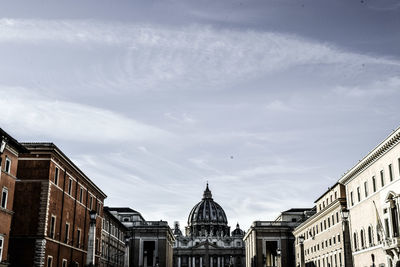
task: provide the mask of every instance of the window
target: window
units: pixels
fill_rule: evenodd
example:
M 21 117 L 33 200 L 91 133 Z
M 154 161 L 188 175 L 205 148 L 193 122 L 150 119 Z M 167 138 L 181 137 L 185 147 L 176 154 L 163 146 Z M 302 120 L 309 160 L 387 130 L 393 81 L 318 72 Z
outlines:
M 53 257 L 52 256 L 48 256 L 47 261 L 47 267 L 52 267 L 53 259 Z
M 339 220 L 339 214 L 340 213 L 336 212 L 336 221 L 338 224 Z
M 55 169 L 54 182 L 57 186 L 58 184 L 59 172 L 59 168 L 57 167 L 55 167 Z
M 77 229 L 77 246 L 80 247 L 81 239 L 81 229 Z
M 364 183 L 364 189 L 365 197 L 368 197 L 368 185 L 366 180 Z
M 380 172 L 381 184 L 382 188 L 384 185 L 384 171 L 382 170 Z
M 11 165 L 11 159 L 7 157 L 6 156 L 5 166 L 5 170 L 3 170 L 7 173 L 10 173 Z
M 357 251 L 358 250 L 357 247 L 357 235 L 355 232 L 353 235 L 353 242 L 354 250 Z
M 64 259 L 62 261 L 62 267 L 67 267 L 67 261 L 68 260 Z
M 392 164 L 389 164 L 388 169 L 389 169 L 389 173 L 390 181 L 393 181 Z
M 353 192 L 350 192 L 350 197 L 351 205 L 353 206 L 354 205 Z
M 68 190 L 68 194 L 71 195 L 72 189 L 72 180 L 73 179 L 69 178 Z
M 338 234 L 337 237 L 337 242 L 340 243 L 340 234 Z
M 8 193 L 8 189 L 5 187 L 3 187 L 1 197 L 1 208 L 6 209 L 7 207 Z
M 0 262 L 2 258 L 2 257 L 4 242 L 4 237 L 2 236 L 0 236 Z
M 386 237 L 389 237 L 390 236 L 389 231 L 389 222 L 387 218 L 385 220 L 384 218 L 385 228 Z
M 79 202 L 82 203 L 83 199 L 83 189 L 84 188 L 80 187 L 80 193 L 79 198 Z
M 50 225 L 50 229 L 49 236 L 54 239 L 55 235 L 56 218 L 55 216 L 54 216 L 52 216 L 51 219 Z
M 92 210 L 92 203 L 93 201 L 92 196 L 90 196 L 89 201 L 89 209 Z
M 365 248 L 364 235 L 364 231 L 363 228 L 360 232 L 361 247 L 361 248 Z
M 337 199 L 337 191 L 335 191 L 334 196 L 335 194 L 335 199 Z
M 69 228 L 70 224 L 68 223 L 66 223 L 65 228 L 65 238 L 64 242 L 67 243 L 68 243 L 69 239 Z
M 400 158 L 398 158 L 398 164 L 399 174 L 400 176 Z
M 373 192 L 376 192 L 376 180 L 374 175 L 372 178 Z
M 361 199 L 360 187 L 357 187 L 357 197 L 359 203 Z
M 373 236 L 372 232 L 372 228 L 370 225 L 368 228 L 368 243 L 370 247 L 373 243 L 373 238 L 372 240 Z

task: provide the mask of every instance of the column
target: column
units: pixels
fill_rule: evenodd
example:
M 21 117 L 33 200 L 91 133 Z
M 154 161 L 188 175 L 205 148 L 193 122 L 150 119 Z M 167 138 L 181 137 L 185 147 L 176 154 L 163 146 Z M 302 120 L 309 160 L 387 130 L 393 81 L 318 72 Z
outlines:
M 192 257 L 192 267 L 195 267 L 196 265 L 196 261 L 195 263 L 196 257 Z
M 210 267 L 213 267 L 213 257 L 212 256 L 208 257 L 210 258 Z
M 225 256 L 223 256 L 222 259 L 222 267 L 226 266 L 224 264 L 224 262 Z
M 192 257 L 188 256 L 188 261 L 189 267 L 191 267 L 191 262 L 192 264 L 191 259 L 191 258 Z
M 218 256 L 217 262 L 218 266 L 219 267 L 221 267 L 221 260 L 220 262 L 221 258 Z
M 200 256 L 200 267 L 203 267 L 202 258 L 202 256 Z
M 179 255 L 178 260 L 178 267 L 181 267 L 181 257 Z

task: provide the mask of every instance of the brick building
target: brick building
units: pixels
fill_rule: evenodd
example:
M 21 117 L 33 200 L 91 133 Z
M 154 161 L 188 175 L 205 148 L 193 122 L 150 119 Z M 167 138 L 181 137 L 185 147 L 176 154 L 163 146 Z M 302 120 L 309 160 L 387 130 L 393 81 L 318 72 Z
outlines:
M 126 251 L 127 247 L 125 243 L 125 238 L 128 230 L 129 229 L 125 226 L 110 212 L 108 207 L 104 207 L 103 212 L 103 220 L 102 235 L 101 258 L 100 267 L 107 267 L 111 266 L 118 267 L 128 266 L 128 260 Z
M 13 212 L 13 207 L 15 183 L 17 177 L 18 155 L 22 152 L 26 152 L 25 148 L 13 138 L 0 128 L 0 140 L 1 144 L 0 155 L 0 164 L 1 168 L 0 175 L 0 247 L 0 266 L 6 266 L 8 263 L 8 252 L 10 231 Z
M 13 266 L 85 266 L 88 249 L 88 236 L 90 220 L 89 211 L 93 210 L 97 211 L 95 238 L 95 261 L 98 265 L 100 258 L 100 246 L 103 210 L 103 203 L 106 196 L 59 148 L 51 143 L 23 143 L 30 153 L 20 154 L 18 166 L 18 179 L 15 186 L 14 215 L 10 241 L 10 260 Z M 20 257 L 22 252 L 25 257 Z

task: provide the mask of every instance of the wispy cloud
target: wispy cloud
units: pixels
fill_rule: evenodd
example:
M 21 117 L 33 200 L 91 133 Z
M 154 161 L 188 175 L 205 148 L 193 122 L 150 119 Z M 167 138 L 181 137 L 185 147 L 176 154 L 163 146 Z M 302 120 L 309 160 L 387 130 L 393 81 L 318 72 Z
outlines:
M 151 140 L 157 142 L 163 139 L 172 137 L 172 134 L 166 131 L 106 109 L 80 104 L 52 99 L 37 95 L 26 89 L 20 88 L 0 87 L 0 94 L 7 97 L 0 98 L 0 122 L 2 126 L 17 132 L 28 132 L 32 135 L 48 139 L 56 138 L 62 140 L 71 140 L 81 142 L 106 143 L 110 142 L 141 141 L 141 142 Z
M 1 19 L 0 24 L 0 43 L 16 42 L 25 44 L 38 43 L 42 45 L 53 43 L 76 45 L 84 47 L 94 45 L 117 46 L 124 52 L 109 68 L 95 68 L 92 79 L 87 79 L 88 86 L 102 88 L 118 88 L 118 90 L 140 90 L 155 89 L 159 90 L 174 89 L 190 90 L 203 88 L 214 89 L 224 87 L 297 67 L 323 72 L 325 67 L 329 65 L 329 75 L 358 72 L 361 64 L 388 66 L 400 66 L 399 61 L 359 54 L 343 50 L 329 44 L 282 33 L 272 32 L 228 30 L 217 29 L 209 26 L 195 25 L 183 27 L 169 27 L 158 25 L 146 25 L 111 23 L 83 20 L 39 20 Z M 271 108 L 278 108 L 277 103 L 272 103 Z

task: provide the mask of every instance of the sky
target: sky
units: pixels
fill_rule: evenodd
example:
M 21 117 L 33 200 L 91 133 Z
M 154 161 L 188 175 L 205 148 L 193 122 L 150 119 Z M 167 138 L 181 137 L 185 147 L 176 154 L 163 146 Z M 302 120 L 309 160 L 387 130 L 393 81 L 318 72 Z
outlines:
M 104 205 L 130 207 L 140 212 L 148 220 L 180 221 L 181 228 L 187 225 L 187 218 L 191 209 L 201 198 L 208 180 L 215 201 L 223 207 L 233 229 L 237 221 L 246 231 L 254 220 L 274 220 L 284 209 L 309 207 L 350 168 L 400 125 L 400 0 L 394 0 L 209 0 L 29 1 L 14 0 L 2 3 L 0 16 L 0 127 L 20 141 L 52 141 L 67 155 L 108 195 Z

